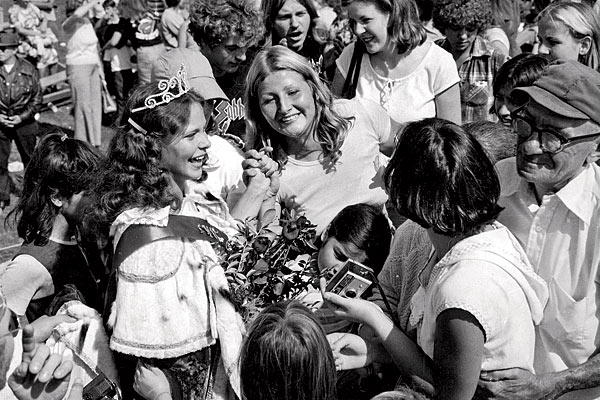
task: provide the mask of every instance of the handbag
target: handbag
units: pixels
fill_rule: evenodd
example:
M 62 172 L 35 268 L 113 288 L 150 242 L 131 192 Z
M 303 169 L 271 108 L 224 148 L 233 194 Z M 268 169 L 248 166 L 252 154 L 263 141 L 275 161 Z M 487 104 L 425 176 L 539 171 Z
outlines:
M 354 98 L 356 94 L 356 90 L 358 83 L 358 79 L 360 75 L 361 64 L 365 49 L 364 45 L 361 40 L 356 39 L 355 45 L 351 61 L 343 88 L 341 97 L 343 98 L 350 99 Z
M 108 114 L 113 113 L 117 111 L 117 103 L 109 92 L 108 90 L 106 81 L 102 79 L 101 83 L 102 105 L 104 114 Z

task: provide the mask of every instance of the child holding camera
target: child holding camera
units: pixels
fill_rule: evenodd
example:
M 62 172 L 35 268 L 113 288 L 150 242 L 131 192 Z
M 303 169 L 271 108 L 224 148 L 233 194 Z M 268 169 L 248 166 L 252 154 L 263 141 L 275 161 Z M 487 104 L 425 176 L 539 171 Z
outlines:
M 321 274 L 329 281 L 341 271 L 349 260 L 354 261 L 353 266 L 362 270 L 363 265 L 371 269 L 375 277 L 380 272 L 389 252 L 392 235 L 389 221 L 382 211 L 380 207 L 363 203 L 348 206 L 341 210 L 332 221 L 327 230 L 318 254 L 318 263 Z M 351 323 L 334 315 L 327 307 L 323 307 L 323 300 L 319 292 L 311 292 L 299 299 L 314 311 L 327 333 L 349 330 Z M 370 288 L 358 296 L 366 298 L 371 292 Z M 365 278 L 372 282 L 373 276 L 369 276 Z

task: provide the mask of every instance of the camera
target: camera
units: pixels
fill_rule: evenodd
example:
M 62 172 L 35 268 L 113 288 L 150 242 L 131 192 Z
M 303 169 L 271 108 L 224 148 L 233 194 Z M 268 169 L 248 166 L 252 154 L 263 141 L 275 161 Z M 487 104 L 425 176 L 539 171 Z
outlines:
M 328 282 L 326 288 L 327 291 L 349 298 L 360 298 L 372 287 L 374 283 L 373 279 L 374 273 L 372 269 L 360 263 L 353 260 L 348 260 L 342 267 Z
M 101 373 L 97 376 L 84 387 L 83 394 L 83 400 L 107 400 L 120 399 L 116 385 L 105 375 Z

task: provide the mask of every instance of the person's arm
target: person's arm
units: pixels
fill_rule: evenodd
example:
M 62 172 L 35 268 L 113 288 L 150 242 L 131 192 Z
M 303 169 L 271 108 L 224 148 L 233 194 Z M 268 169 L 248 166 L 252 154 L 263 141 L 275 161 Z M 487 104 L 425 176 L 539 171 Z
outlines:
M 494 371 L 488 371 L 482 372 L 479 382 L 478 394 L 479 398 L 510 400 L 552 400 L 557 399 L 563 395 L 573 391 L 600 387 L 600 353 L 580 365 L 563 371 L 535 375 L 528 371 L 518 368 Z
M 435 399 L 454 400 L 471 399 L 475 393 L 482 364 L 484 343 L 484 331 L 475 317 L 468 312 L 460 309 L 449 309 L 444 311 L 437 317 L 434 350 L 434 360 L 435 370 L 434 375 Z
M 461 112 L 461 106 L 459 84 L 457 83 L 440 93 L 435 97 L 436 115 L 437 118 L 445 119 L 455 123 L 461 125 L 462 121 Z
M 180 26 L 177 38 L 178 42 L 178 48 L 186 48 L 187 46 L 188 33 L 189 19 L 188 19 Z
M 21 122 L 26 122 L 32 120 L 34 117 L 35 113 L 39 112 L 42 103 L 43 95 L 41 85 L 39 79 L 39 74 L 36 68 L 35 70 L 34 68 L 32 77 L 31 98 L 27 104 L 24 111 L 19 114 Z
M 13 311 L 20 315 L 24 315 L 31 300 L 37 297 L 41 298 L 52 294 L 53 287 L 52 282 L 52 278 L 47 269 L 38 261 L 30 255 L 19 255 L 5 266 L 3 270 L 0 270 L 0 284 L 6 297 L 7 304 Z
M 406 375 L 419 378 L 427 382 L 433 382 L 432 372 L 433 368 L 432 360 L 403 332 L 375 305 L 362 299 L 350 299 L 328 292 L 324 292 L 323 297 L 336 316 L 368 325 L 372 329 L 391 357 L 398 368 Z
M 102 5 L 103 0 L 91 0 L 88 2 L 83 4 L 75 10 L 71 16 L 70 16 L 63 22 L 62 27 L 65 32 L 69 34 L 73 33 L 77 25 L 77 22 L 82 18 L 87 15 L 88 12 L 93 8 L 98 5 Z
M 116 47 L 120 41 L 122 37 L 122 33 L 120 32 L 114 32 L 110 40 L 103 46 L 102 50 L 113 47 Z
M 47 11 L 51 11 L 53 9 L 55 2 L 55 0 L 30 0 L 29 2 L 37 7 L 41 10 Z

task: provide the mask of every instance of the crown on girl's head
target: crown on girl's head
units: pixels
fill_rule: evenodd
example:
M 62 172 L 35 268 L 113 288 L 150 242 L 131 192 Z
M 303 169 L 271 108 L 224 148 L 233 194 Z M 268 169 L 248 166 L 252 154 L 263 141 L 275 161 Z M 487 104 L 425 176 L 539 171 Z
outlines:
M 163 92 L 147 97 L 144 101 L 144 106 L 136 108 L 131 110 L 131 114 L 146 109 L 152 109 L 158 106 L 166 104 L 188 92 L 190 88 L 187 78 L 187 72 L 184 64 L 182 64 L 179 69 L 176 75 L 167 80 L 160 80 L 158 83 L 158 88 Z M 174 92 L 170 91 L 174 88 Z

